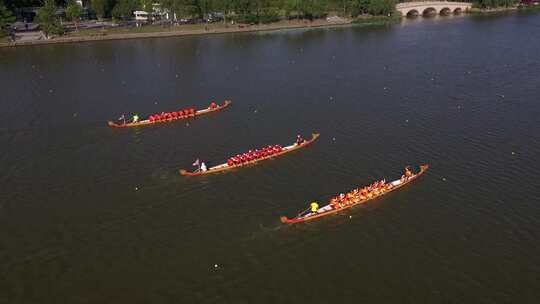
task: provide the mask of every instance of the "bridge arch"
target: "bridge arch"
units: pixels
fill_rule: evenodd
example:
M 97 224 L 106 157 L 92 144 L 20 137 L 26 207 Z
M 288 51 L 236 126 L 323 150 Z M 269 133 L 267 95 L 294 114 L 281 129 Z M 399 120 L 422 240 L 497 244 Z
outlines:
M 459 7 L 458 7 L 454 9 L 453 13 L 456 15 L 458 15 L 462 13 L 462 9 Z
M 418 17 L 420 13 L 419 12 L 419 11 L 415 9 L 411 9 L 413 10 L 408 11 L 406 15 L 407 17 L 411 18 Z
M 435 8 L 431 7 L 428 7 L 424 9 L 422 13 L 423 16 L 432 16 L 437 14 L 437 10 Z
M 452 12 L 452 10 L 450 8 L 446 7 L 445 7 L 443 8 L 439 11 L 440 16 L 441 15 L 442 15 L 446 16 L 451 14 Z

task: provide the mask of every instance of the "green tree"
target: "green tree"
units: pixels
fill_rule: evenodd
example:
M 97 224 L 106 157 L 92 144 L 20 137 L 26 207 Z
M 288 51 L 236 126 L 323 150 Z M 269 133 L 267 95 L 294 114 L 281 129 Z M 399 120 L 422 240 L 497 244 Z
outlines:
M 355 17 L 362 14 L 367 14 L 369 10 L 369 8 L 370 0 L 354 0 L 351 4 L 351 16 Z
M 159 2 L 162 8 L 163 9 L 169 12 L 171 20 L 176 15 L 176 19 L 191 17 L 195 14 L 195 6 L 193 5 L 193 1 L 189 0 L 160 0 Z M 222 0 L 225 2 L 230 0 Z
M 152 21 L 153 17 L 153 13 L 154 11 L 153 6 L 154 0 L 140 0 L 140 8 L 148 13 L 148 21 Z
M 509 7 L 516 5 L 518 1 L 516 0 L 475 0 L 474 3 L 475 7 L 486 8 Z
M 327 1 L 325 0 L 298 0 L 298 6 L 297 8 L 301 14 L 303 18 L 308 18 L 306 19 L 312 20 L 315 18 L 319 18 L 323 16 L 326 8 Z
M 113 18 L 120 20 L 130 19 L 132 16 L 134 11 L 138 9 L 139 5 L 137 0 L 119 0 L 114 7 L 112 11 L 112 14 Z
M 78 22 L 80 19 L 82 12 L 82 7 L 73 0 L 69 0 L 68 4 L 65 10 L 66 16 L 67 19 L 74 22 L 75 24 L 76 30 L 78 30 Z
M 54 0 L 44 0 L 44 7 L 40 8 L 37 15 L 37 19 L 39 23 L 42 30 L 47 38 L 52 34 L 60 35 L 64 33 L 64 28 L 60 23 L 58 18 L 56 14 L 56 6 Z
M 5 36 L 8 29 L 8 26 L 15 21 L 15 18 L 12 13 L 4 4 L 3 0 L 0 0 L 0 37 L 1 37 Z
M 216 1 L 213 6 L 213 8 L 217 11 L 223 12 L 224 14 L 224 23 L 226 23 L 228 17 L 234 9 L 234 0 L 223 0 L 219 1 Z
M 98 19 L 102 19 L 106 17 L 110 17 L 112 9 L 116 4 L 117 0 L 92 0 L 91 3 L 91 7 L 92 9 L 95 13 L 98 18 Z
M 395 8 L 396 2 L 395 0 L 370 0 L 367 9 L 368 13 L 372 15 L 390 15 L 394 12 Z

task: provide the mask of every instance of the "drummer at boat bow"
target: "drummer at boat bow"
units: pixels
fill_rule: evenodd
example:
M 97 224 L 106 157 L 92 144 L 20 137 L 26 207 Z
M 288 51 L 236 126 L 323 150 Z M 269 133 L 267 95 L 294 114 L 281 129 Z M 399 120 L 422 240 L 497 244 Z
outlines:
M 411 171 L 409 166 L 408 165 L 405 169 L 405 171 L 404 175 L 402 175 L 400 180 L 403 182 L 407 180 L 411 177 L 413 176 L 413 175 L 412 171 Z

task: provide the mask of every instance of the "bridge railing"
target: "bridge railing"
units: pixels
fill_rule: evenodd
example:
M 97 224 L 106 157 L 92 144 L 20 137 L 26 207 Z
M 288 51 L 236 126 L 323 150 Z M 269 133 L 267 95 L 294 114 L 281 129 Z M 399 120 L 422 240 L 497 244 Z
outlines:
M 447 1 L 442 1 L 424 0 L 415 0 L 407 1 L 399 0 L 398 3 L 399 4 L 403 3 L 418 2 L 449 2 L 466 3 L 473 3 L 473 1 L 455 1 L 451 0 Z
M 472 2 L 456 1 L 436 1 L 430 0 L 432 1 L 417 1 L 403 2 L 396 4 L 396 8 L 404 7 L 423 6 L 439 6 L 445 4 L 451 5 L 454 6 L 459 5 L 468 6 L 472 5 Z

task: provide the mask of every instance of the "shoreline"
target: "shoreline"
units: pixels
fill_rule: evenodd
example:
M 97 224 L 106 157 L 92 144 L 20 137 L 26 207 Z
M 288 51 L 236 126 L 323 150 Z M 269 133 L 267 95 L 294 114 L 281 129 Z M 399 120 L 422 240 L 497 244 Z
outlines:
M 316 20 L 312 22 L 307 21 L 299 22 L 293 22 L 253 25 L 242 27 L 237 25 L 233 27 L 222 27 L 206 29 L 176 29 L 165 31 L 125 33 L 109 33 L 81 36 L 64 36 L 47 40 L 42 40 L 18 42 L 0 42 L 0 48 L 7 48 L 14 47 L 72 43 L 119 40 L 137 39 L 154 38 L 189 36 L 209 35 L 229 33 L 240 33 L 261 32 L 281 30 L 286 29 L 321 28 L 325 28 L 349 26 L 354 24 L 352 19 L 347 19 L 343 18 L 343 21 L 329 22 L 325 20 Z
M 6 48 L 58 44 L 121 40 L 194 36 L 211 35 L 233 33 L 246 33 L 263 32 L 292 29 L 328 28 L 361 25 L 385 25 L 399 22 L 407 17 L 401 16 L 390 17 L 372 16 L 367 17 L 347 18 L 340 17 L 339 20 L 331 21 L 324 19 L 318 19 L 313 21 L 299 20 L 280 21 L 275 23 L 251 25 L 238 24 L 233 26 L 229 26 L 221 24 L 199 25 L 197 27 L 182 25 L 178 27 L 160 28 L 154 27 L 155 31 L 141 32 L 132 29 L 122 32 L 121 28 L 117 29 L 113 28 L 111 32 L 96 29 L 88 31 L 95 33 L 75 32 L 70 35 L 62 36 L 47 40 L 39 40 L 16 42 L 2 42 L 0 39 L 0 48 Z M 491 15 L 499 13 L 540 10 L 540 7 L 501 7 L 499 8 L 486 9 L 474 8 L 465 14 L 471 16 Z

